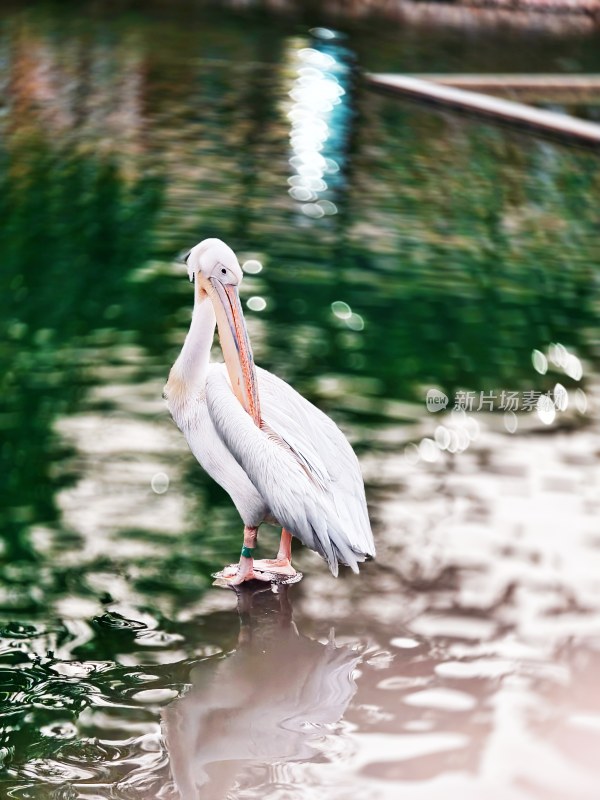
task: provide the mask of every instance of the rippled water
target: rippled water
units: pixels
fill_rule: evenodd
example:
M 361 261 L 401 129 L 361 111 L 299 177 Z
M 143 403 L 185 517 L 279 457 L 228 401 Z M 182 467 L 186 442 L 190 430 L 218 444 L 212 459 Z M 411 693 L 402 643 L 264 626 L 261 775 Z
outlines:
M 95 4 L 84 14 L 42 5 L 2 12 L 2 173 L 0 247 L 1 470 L 3 478 L 0 577 L 0 797 L 51 800 L 237 798 L 470 798 L 580 800 L 597 797 L 600 730 L 600 538 L 600 489 L 598 157 L 452 115 L 442 115 L 367 92 L 355 66 L 390 71 L 600 71 L 597 33 L 491 30 L 469 40 L 464 30 L 407 23 L 399 32 L 384 21 L 346 23 L 346 38 L 309 29 L 328 22 L 317 13 L 277 17 L 199 6 L 149 4 L 144 13 Z M 288 590 L 235 593 L 212 587 L 210 574 L 239 553 L 242 526 L 228 497 L 201 473 L 163 407 L 161 389 L 189 324 L 192 294 L 176 253 L 211 234 L 228 240 L 248 265 L 243 297 L 257 361 L 287 379 L 337 420 L 358 449 L 379 553 L 360 573 L 333 579 L 316 555 L 300 550 L 294 555 L 306 578 Z M 528 411 L 499 409 L 502 391 L 550 393 L 558 402 Z M 429 413 L 424 399 L 431 388 L 450 397 L 446 411 Z M 472 410 L 451 411 L 457 392 L 472 392 Z M 271 555 L 278 532 L 265 528 L 261 552 Z M 595 115 L 598 103 L 574 111 Z M 480 400 L 495 394 L 495 411 Z

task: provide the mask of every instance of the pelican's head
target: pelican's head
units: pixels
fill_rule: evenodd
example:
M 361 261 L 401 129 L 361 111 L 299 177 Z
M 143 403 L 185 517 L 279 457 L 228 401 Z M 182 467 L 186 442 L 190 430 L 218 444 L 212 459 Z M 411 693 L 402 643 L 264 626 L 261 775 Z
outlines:
M 202 241 L 193 247 L 185 258 L 189 277 L 191 281 L 197 280 L 198 284 L 214 279 L 225 285 L 238 286 L 241 282 L 243 274 L 236 256 L 232 249 L 222 241 L 213 237 Z
M 216 317 L 220 341 L 233 391 L 242 405 L 253 418 L 256 424 L 260 426 L 260 414 L 255 367 L 238 291 L 243 275 L 236 256 L 232 249 L 220 240 L 211 238 L 201 242 L 191 249 L 185 260 L 187 265 L 190 280 L 195 281 L 197 302 L 211 301 Z

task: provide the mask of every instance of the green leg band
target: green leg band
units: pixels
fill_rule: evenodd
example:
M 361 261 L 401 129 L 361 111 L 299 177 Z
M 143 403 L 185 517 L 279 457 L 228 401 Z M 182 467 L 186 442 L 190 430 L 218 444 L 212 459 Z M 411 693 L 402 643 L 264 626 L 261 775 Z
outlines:
M 247 547 L 249 546 L 244 545 L 241 550 L 241 556 L 247 558 L 252 558 L 253 556 L 253 548 Z

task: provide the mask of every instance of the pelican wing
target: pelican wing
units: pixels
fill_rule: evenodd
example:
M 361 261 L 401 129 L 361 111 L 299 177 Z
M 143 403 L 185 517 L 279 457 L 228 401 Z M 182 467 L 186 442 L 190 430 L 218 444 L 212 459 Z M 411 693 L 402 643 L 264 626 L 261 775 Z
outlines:
M 210 417 L 218 434 L 268 504 L 273 516 L 305 544 L 320 553 L 326 559 L 333 574 L 337 574 L 338 561 L 348 564 L 354 571 L 358 571 L 357 563 L 375 552 L 368 516 L 362 479 L 356 456 L 342 433 L 330 419 L 283 381 L 265 370 L 257 369 L 263 427 L 258 428 L 232 393 L 225 370 L 213 367 L 208 373 L 206 395 Z
M 263 419 L 285 438 L 300 453 L 313 454 L 316 462 L 323 465 L 330 479 L 328 490 L 352 547 L 365 555 L 375 556 L 375 548 L 368 515 L 363 481 L 357 457 L 343 433 L 331 419 L 281 379 L 265 370 L 258 368 L 261 408 Z

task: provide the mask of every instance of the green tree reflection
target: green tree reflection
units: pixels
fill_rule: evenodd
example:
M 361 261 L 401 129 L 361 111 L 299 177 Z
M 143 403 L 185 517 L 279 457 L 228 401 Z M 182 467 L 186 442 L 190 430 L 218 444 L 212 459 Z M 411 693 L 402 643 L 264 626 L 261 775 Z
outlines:
M 68 477 L 58 469 L 62 449 L 53 431 L 53 421 L 74 406 L 89 382 L 85 351 L 79 349 L 91 332 L 117 325 L 132 327 L 143 316 L 141 303 L 124 290 L 127 274 L 146 260 L 151 246 L 150 234 L 161 194 L 160 184 L 153 177 L 126 181 L 112 159 L 66 153 L 39 140 L 4 152 L 0 196 L 3 224 L 0 230 L 0 324 L 3 329 L 0 361 L 2 445 L 0 459 L 4 496 L 0 512 L 7 557 L 25 556 L 30 548 L 23 534 L 31 523 L 48 524 L 56 519 L 54 493 Z M 127 309 L 120 303 L 129 296 Z

